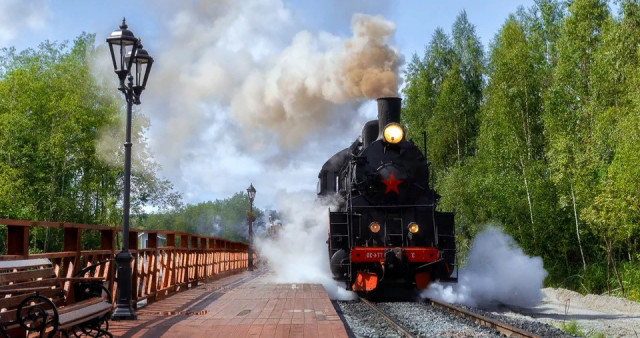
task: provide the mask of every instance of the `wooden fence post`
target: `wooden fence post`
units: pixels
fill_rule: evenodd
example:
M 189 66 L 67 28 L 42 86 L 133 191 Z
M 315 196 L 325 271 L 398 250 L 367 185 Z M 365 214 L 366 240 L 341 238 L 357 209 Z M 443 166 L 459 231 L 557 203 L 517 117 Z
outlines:
M 212 275 L 215 275 L 219 273 L 218 269 L 219 269 L 218 263 L 219 259 L 218 256 L 217 243 L 216 239 L 210 239 L 210 248 L 213 248 L 213 268 Z
M 141 284 L 139 280 L 138 282 L 139 270 L 138 233 L 137 231 L 129 230 L 129 250 L 133 257 L 132 264 L 132 295 L 133 307 L 137 310 L 137 304 L 139 297 L 140 290 Z
M 66 252 L 73 252 L 75 253 L 73 257 L 68 257 L 63 259 L 63 269 L 61 269 L 61 277 L 65 277 L 69 278 L 74 276 L 81 268 L 81 228 L 64 227 L 64 239 L 63 250 Z M 68 293 L 68 299 L 75 303 L 75 298 L 74 291 L 71 287 L 71 283 L 65 281 L 64 288 Z
M 189 236 L 186 234 L 181 234 L 181 245 L 182 257 L 181 261 L 182 265 L 180 283 L 187 283 L 189 279 L 188 275 L 189 257 L 188 252 L 189 240 Z
M 8 225 L 7 228 L 7 255 L 15 255 L 24 256 L 24 259 L 28 258 L 29 252 L 29 226 Z
M 158 234 L 156 233 L 148 233 L 148 237 L 147 248 L 153 249 L 150 254 L 147 252 L 147 264 L 148 273 L 150 270 L 150 279 L 149 288 L 147 289 L 148 301 L 155 301 L 157 292 L 157 279 L 158 273 L 157 269 L 158 263 L 158 240 L 157 242 Z
M 169 263 L 169 267 L 170 276 L 169 276 L 167 288 L 173 287 L 174 292 L 175 291 L 175 287 L 177 283 L 176 269 L 177 257 L 177 253 L 175 245 L 175 233 L 167 234 L 167 246 L 172 248 L 171 249 L 167 256 L 167 259 Z
M 115 258 L 114 242 L 115 234 L 115 230 L 100 230 L 101 238 L 101 250 L 110 250 L 111 252 L 109 258 Z M 105 263 L 104 269 L 105 269 L 103 274 L 106 279 L 108 283 L 108 290 L 110 290 L 112 294 L 113 300 L 115 301 L 116 290 L 115 289 L 115 283 L 114 281 L 115 275 L 113 267 L 115 265 L 115 261 Z
M 189 258 L 190 268 L 190 280 L 194 281 L 195 285 L 197 285 L 198 275 L 197 269 L 198 265 L 198 238 L 195 236 L 190 236 L 191 249 L 189 252 L 190 260 Z
M 205 279 L 209 276 L 208 271 L 209 254 L 208 249 L 208 242 L 207 238 L 201 237 L 200 240 L 200 265 L 199 269 L 200 271 L 199 273 L 200 279 Z

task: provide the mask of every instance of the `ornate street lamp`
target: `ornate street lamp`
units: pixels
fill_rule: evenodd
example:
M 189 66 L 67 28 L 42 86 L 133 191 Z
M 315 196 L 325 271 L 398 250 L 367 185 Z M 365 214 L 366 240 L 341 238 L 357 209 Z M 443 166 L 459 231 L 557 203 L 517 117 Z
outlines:
M 133 258 L 129 251 L 129 230 L 130 196 L 131 152 L 131 130 L 132 104 L 140 104 L 140 95 L 145 88 L 153 60 L 143 48 L 141 43 L 128 28 L 124 18 L 120 29 L 113 32 L 106 40 L 109 46 L 115 72 L 120 80 L 119 90 L 124 94 L 127 104 L 126 139 L 124 144 L 125 150 L 125 162 L 123 202 L 123 247 L 121 252 L 116 255 L 118 288 L 117 293 L 117 306 L 112 316 L 113 320 L 123 320 L 136 319 L 136 313 L 131 303 L 132 297 L 132 270 L 131 263 Z M 125 87 L 125 81 L 128 77 L 128 82 Z
M 250 204 L 250 210 L 248 216 L 249 230 L 248 235 L 249 239 L 248 256 L 248 270 L 252 272 L 254 268 L 253 265 L 253 233 L 252 224 L 255 218 L 252 211 L 253 203 L 255 197 L 256 191 L 251 183 L 250 186 L 247 190 L 249 200 Z

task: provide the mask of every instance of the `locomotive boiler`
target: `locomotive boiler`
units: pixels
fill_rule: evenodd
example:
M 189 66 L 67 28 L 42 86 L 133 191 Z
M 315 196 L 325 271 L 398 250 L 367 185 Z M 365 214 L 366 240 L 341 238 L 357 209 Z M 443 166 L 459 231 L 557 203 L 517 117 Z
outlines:
M 454 217 L 453 213 L 436 211 L 439 195 L 429 187 L 429 163 L 418 147 L 413 142 L 406 140 L 403 128 L 400 123 L 401 99 L 396 97 L 378 98 L 378 119 L 366 122 L 360 135 L 351 146 L 335 154 L 323 166 L 319 174 L 318 193 L 319 198 L 330 199 L 338 205 L 337 209 L 329 211 L 328 254 L 334 279 L 345 282 L 348 289 L 367 294 L 373 291 L 393 287 L 425 289 L 432 280 L 456 281 L 452 274 L 456 266 L 456 251 Z

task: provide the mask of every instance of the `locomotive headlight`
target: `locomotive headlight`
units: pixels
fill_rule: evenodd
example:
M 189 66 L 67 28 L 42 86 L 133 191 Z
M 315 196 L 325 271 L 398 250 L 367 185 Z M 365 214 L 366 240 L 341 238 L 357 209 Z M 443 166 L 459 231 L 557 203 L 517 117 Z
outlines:
M 413 222 L 411 222 L 410 224 L 409 222 L 408 228 L 410 232 L 415 234 L 416 233 L 419 231 L 419 227 L 417 223 Z
M 379 223 L 374 221 L 369 225 L 369 229 L 374 233 L 378 233 L 379 232 L 381 228 Z
M 384 138 L 388 143 L 395 144 L 399 143 L 403 138 L 404 133 L 403 129 L 399 124 L 394 122 L 389 124 L 385 127 L 383 132 Z

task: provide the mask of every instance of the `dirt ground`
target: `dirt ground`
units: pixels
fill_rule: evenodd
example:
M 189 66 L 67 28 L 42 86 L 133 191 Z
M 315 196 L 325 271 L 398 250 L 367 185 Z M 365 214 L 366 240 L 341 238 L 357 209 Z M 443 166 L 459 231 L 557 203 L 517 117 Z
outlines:
M 631 301 L 621 298 L 602 295 L 595 295 L 591 294 L 584 296 L 576 292 L 564 289 L 546 288 L 542 290 L 544 298 L 541 304 L 531 309 L 518 309 L 511 312 L 501 312 L 500 314 L 516 317 L 527 317 L 559 327 L 564 322 L 576 321 L 578 328 L 589 336 L 599 333 L 603 333 L 608 337 L 640 337 L 640 303 Z

